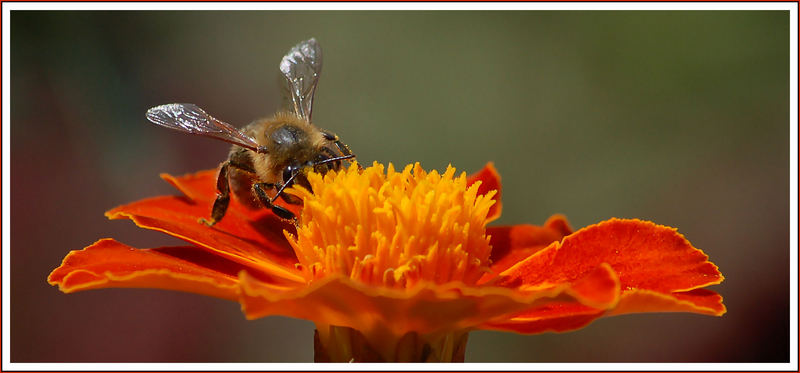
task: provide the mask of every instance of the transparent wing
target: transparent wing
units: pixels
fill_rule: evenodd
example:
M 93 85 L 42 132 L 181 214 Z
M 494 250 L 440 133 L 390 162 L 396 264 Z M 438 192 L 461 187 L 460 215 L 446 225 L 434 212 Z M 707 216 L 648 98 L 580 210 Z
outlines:
M 322 68 L 322 52 L 320 46 L 314 38 L 308 40 L 300 43 L 291 49 L 283 58 L 280 65 L 280 69 L 284 76 L 286 77 L 295 113 L 299 116 L 309 121 L 311 120 L 313 98 Z
M 149 109 L 146 114 L 146 118 L 151 122 L 160 126 L 192 134 L 202 135 L 211 137 L 244 147 L 255 151 L 264 152 L 265 150 L 252 138 L 244 134 L 236 128 L 209 115 L 199 107 L 193 104 L 179 103 L 175 103 L 157 106 Z

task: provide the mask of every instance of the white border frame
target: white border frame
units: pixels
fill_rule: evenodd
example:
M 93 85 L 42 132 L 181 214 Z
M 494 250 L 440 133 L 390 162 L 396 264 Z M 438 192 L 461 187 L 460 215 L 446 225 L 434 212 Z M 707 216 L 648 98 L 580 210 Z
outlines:
M 165 370 L 198 371 L 330 370 L 335 371 L 398 370 L 465 371 L 484 370 L 609 371 L 644 371 L 648 370 L 671 371 L 798 371 L 798 363 L 798 224 L 798 3 L 792 3 L 390 3 L 119 3 L 99 2 L 94 3 L 2 3 L 2 10 L 2 266 L 2 305 L 10 305 L 10 136 L 10 11 L 15 10 L 280 10 L 295 10 L 299 8 L 306 10 L 788 10 L 790 14 L 790 118 L 789 122 L 790 148 L 790 247 L 796 250 L 790 250 L 790 363 L 784 363 L 590 363 L 531 363 L 384 364 L 250 363 L 130 363 L 126 364 L 106 363 L 10 363 L 10 307 L 2 307 L 2 371 L 102 371 L 117 370 L 136 371 Z

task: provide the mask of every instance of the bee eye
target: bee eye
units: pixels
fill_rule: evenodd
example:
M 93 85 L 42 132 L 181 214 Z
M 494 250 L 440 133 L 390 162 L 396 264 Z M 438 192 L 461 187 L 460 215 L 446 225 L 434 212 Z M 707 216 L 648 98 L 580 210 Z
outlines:
M 295 169 L 295 167 L 291 166 L 287 166 L 283 171 L 283 178 L 284 182 L 290 180 Z

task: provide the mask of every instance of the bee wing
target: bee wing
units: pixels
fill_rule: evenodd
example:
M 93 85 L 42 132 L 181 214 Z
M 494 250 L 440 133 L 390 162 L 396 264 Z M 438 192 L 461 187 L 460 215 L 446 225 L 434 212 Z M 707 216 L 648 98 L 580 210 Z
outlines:
M 312 105 L 314 95 L 322 68 L 322 52 L 320 46 L 314 38 L 308 40 L 300 43 L 291 49 L 283 58 L 280 65 L 280 69 L 284 76 L 286 77 L 295 113 L 299 116 L 309 121 L 311 120 Z
M 146 114 L 146 118 L 151 122 L 160 126 L 188 133 L 207 136 L 221 140 L 253 150 L 261 152 L 262 150 L 257 142 L 251 137 L 244 134 L 236 128 L 209 115 L 199 107 L 193 104 L 176 103 L 157 106 L 149 109 Z

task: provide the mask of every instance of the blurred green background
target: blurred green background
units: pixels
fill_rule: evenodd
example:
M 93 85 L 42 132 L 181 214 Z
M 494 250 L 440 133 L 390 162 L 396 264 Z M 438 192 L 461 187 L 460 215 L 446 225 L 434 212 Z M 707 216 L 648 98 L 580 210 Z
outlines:
M 504 212 L 497 224 L 542 223 L 553 213 L 566 213 L 575 229 L 612 217 L 640 218 L 675 227 L 719 266 L 727 280 L 712 289 L 722 294 L 730 312 L 720 318 L 688 314 L 644 314 L 601 319 L 578 332 L 529 336 L 483 331 L 470 333 L 467 362 L 766 362 L 789 361 L 789 12 L 776 11 L 610 11 L 600 12 L 532 11 L 429 12 L 121 11 L 12 11 L 11 16 L 11 362 L 196 362 L 311 362 L 313 323 L 279 317 L 246 321 L 235 303 L 195 295 L 153 290 L 105 290 L 63 295 L 44 279 L 68 251 L 82 248 L 104 236 L 141 248 L 179 242 L 162 234 L 136 228 L 128 221 L 107 221 L 102 213 L 111 207 L 148 196 L 174 193 L 158 176 L 161 171 L 177 174 L 216 167 L 227 155 L 228 145 L 159 128 L 143 120 L 148 107 L 171 102 L 193 102 L 219 118 L 239 126 L 276 111 L 281 102 L 277 64 L 289 47 L 314 35 L 322 45 L 325 62 L 314 110 L 315 123 L 338 134 L 364 162 L 422 163 L 423 167 L 442 169 L 449 163 L 470 173 L 492 160 L 502 175 Z

